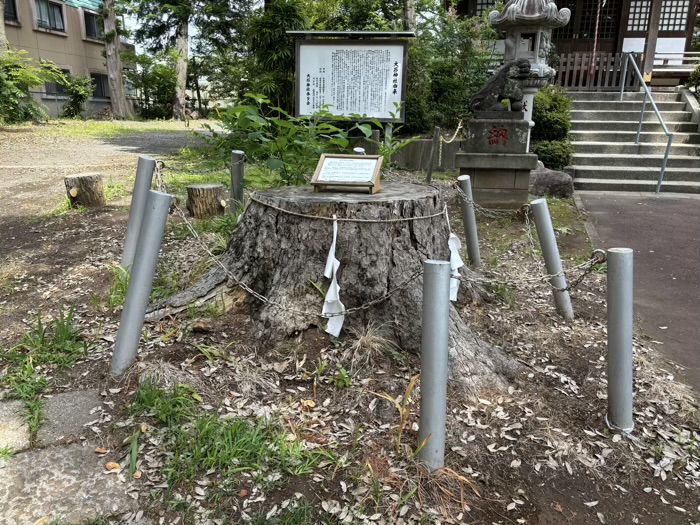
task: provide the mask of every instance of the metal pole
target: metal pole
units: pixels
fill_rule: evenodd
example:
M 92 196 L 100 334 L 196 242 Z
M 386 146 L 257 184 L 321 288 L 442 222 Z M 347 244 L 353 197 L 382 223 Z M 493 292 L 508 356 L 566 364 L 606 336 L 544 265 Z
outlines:
M 638 129 L 636 137 L 636 144 L 639 144 L 640 138 L 641 129 L 642 127 L 644 118 L 647 99 L 647 93 L 645 89 L 645 92 L 643 102 Z
M 244 180 L 244 163 L 245 155 L 243 151 L 237 150 L 233 150 L 231 160 L 231 180 L 230 201 L 229 212 L 235 214 L 239 206 L 243 204 L 244 198 L 243 188 Z
M 663 162 L 656 189 L 656 193 L 660 192 L 666 169 L 670 152 L 671 150 L 673 139 L 673 134 L 668 135 L 668 141 Z
M 608 412 L 605 421 L 611 429 L 631 432 L 634 426 L 633 415 L 633 250 L 628 248 L 612 248 L 607 251 L 607 262 L 608 350 Z
M 135 183 L 132 197 L 121 265 L 124 269 L 129 270 L 133 264 L 143 220 L 147 197 L 152 184 L 153 175 L 156 165 L 156 160 L 150 157 L 144 156 L 140 156 L 138 162 Z
M 434 169 L 435 159 L 438 152 L 440 136 L 441 132 L 441 128 L 436 126 L 434 129 L 434 133 L 430 151 L 430 155 L 426 177 L 426 183 L 430 184 L 432 180 L 432 174 Z
M 475 267 L 480 266 L 480 251 L 473 200 L 470 176 L 466 175 L 461 175 L 457 179 L 460 188 L 465 195 L 460 197 L 460 202 L 462 218 L 465 232 L 468 254 L 471 265 Z
M 574 318 L 573 310 L 570 299 L 569 292 L 565 290 L 567 286 L 566 279 L 563 273 L 562 265 L 546 199 L 536 199 L 530 203 L 531 208 L 534 216 L 538 238 L 540 243 L 548 274 L 552 275 L 550 282 L 554 288 L 553 293 L 557 312 L 565 319 L 570 320 Z
M 393 125 L 391 122 L 387 122 L 384 129 L 385 133 L 385 144 L 389 144 L 391 142 L 393 135 Z
M 419 453 L 419 458 L 431 471 L 444 466 L 445 431 L 447 404 L 446 400 L 447 390 L 449 330 L 449 309 L 450 265 L 449 261 L 425 260 L 423 267 L 423 290 L 420 387 L 421 391 L 419 443 L 423 445 Z
M 171 195 L 151 190 L 148 195 L 143 222 L 133 267 L 131 273 L 125 304 L 122 313 L 111 364 L 111 374 L 117 376 L 123 374 L 135 360 L 143 327 L 145 314 L 147 309 L 158 257 L 172 197 Z
M 624 54 L 623 65 L 623 69 L 621 77 L 620 100 L 622 102 L 623 98 L 625 87 L 627 74 L 628 62 L 630 55 L 628 54 Z

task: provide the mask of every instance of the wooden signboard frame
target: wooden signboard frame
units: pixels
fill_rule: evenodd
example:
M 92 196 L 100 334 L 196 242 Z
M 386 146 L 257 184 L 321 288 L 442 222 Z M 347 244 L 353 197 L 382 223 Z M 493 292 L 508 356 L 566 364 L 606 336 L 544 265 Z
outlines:
M 367 189 L 371 195 L 380 191 L 380 175 L 383 159 L 381 155 L 364 155 L 342 154 L 322 154 L 319 161 L 313 176 L 311 182 L 316 192 L 326 189 L 336 190 L 343 189 Z M 376 162 L 371 176 L 366 180 L 351 180 L 351 176 L 346 180 L 338 179 L 330 181 L 328 180 L 323 180 L 324 168 L 328 159 L 351 159 L 357 161 L 366 160 L 372 160 Z

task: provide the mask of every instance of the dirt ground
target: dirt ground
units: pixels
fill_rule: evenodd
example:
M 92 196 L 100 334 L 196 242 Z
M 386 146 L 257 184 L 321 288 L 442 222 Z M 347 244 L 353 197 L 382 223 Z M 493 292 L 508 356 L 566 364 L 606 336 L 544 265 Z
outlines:
M 525 280 L 541 270 L 523 218 L 479 216 L 485 275 L 511 283 L 493 287 L 493 301 L 482 304 L 461 304 L 460 311 L 480 337 L 501 347 L 523 366 L 506 391 L 485 391 L 473 400 L 454 390 L 450 391 L 446 463 L 456 475 L 448 478 L 423 478 L 412 459 L 395 450 L 397 415 L 392 405 L 372 393 L 385 392 L 399 398 L 421 365 L 416 355 L 399 358 L 380 351 L 367 366 L 352 368 L 354 338 L 348 335 L 335 342 L 315 329 L 287 345 L 271 348 L 258 344 L 250 333 L 250 307 L 241 301 L 227 313 L 147 323 L 148 335 L 135 373 L 154 368 L 192 385 L 210 411 L 246 417 L 277 414 L 294 434 L 347 460 L 319 466 L 313 473 L 258 487 L 256 478 L 243 473 L 233 492 L 217 493 L 218 472 L 208 472 L 193 486 L 167 486 L 162 469 L 168 457 L 159 425 L 153 419 L 129 417 L 127 409 L 138 381 L 133 374 L 120 383 L 108 378 L 107 367 L 120 313 L 104 306 L 112 275 L 111 266 L 119 261 L 128 212 L 121 200 L 102 210 L 46 215 L 64 198 L 63 176 L 84 171 L 98 171 L 123 182 L 134 172 L 138 154 L 166 157 L 195 141 L 191 130 L 175 130 L 167 123 L 161 132 L 132 130 L 103 139 L 60 135 L 31 127 L 0 130 L 0 349 L 14 345 L 35 311 L 55 311 L 59 305 L 75 305 L 85 337 L 96 343 L 96 354 L 49 379 L 51 392 L 93 387 L 107 390 L 112 413 L 100 445 L 113 451 L 114 460 L 124 457 L 125 426 L 146 425 L 150 436 L 139 451 L 139 479 L 130 480 L 149 523 L 241 523 L 246 517 L 267 516 L 257 523 L 282 523 L 282 511 L 298 494 L 309 500 L 323 518 L 310 523 L 641 524 L 700 524 L 700 452 L 696 395 L 674 381 L 674 371 L 659 367 L 650 341 L 635 339 L 636 430 L 631 438 L 622 438 L 606 429 L 605 314 L 605 274 L 593 271 L 572 294 L 577 320 L 567 324 L 554 314 L 548 285 Z M 569 202 L 552 203 L 566 268 L 586 260 L 591 251 L 580 216 Z M 199 248 L 170 228 L 162 252 L 176 274 L 187 272 Z M 351 369 L 351 385 L 343 388 L 317 372 L 321 360 Z M 457 201 L 449 180 L 442 181 L 454 225 L 459 224 Z M 415 442 L 416 403 L 406 423 L 406 442 Z M 130 518 L 112 516 L 101 523 L 136 523 Z

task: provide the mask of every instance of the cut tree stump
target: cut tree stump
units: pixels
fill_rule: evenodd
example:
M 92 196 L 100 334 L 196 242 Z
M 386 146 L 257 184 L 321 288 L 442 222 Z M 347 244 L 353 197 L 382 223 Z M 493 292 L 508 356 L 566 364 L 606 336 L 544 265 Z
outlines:
M 81 174 L 65 177 L 64 181 L 67 193 L 71 206 L 80 205 L 90 208 L 97 207 L 102 207 L 106 205 L 106 201 L 101 174 Z
M 420 184 L 386 182 L 378 194 L 327 192 L 316 194 L 311 186 L 285 187 L 255 192 L 220 261 L 230 274 L 270 301 L 264 301 L 243 292 L 223 269 L 217 265 L 195 286 L 150 309 L 149 318 L 157 318 L 218 297 L 228 288 L 249 307 L 256 329 L 253 333 L 259 341 L 279 341 L 313 327 L 325 328 L 326 321 L 319 317 L 324 300 L 315 285 L 327 290 L 329 282 L 323 275 L 333 235 L 333 222 L 296 215 L 287 212 L 317 217 L 331 217 L 389 221 L 395 222 L 339 222 L 336 255 L 341 264 L 338 273 L 341 300 L 347 309 L 358 307 L 391 293 L 389 297 L 368 308 L 346 316 L 343 333 L 365 327 L 371 322 L 404 350 L 416 353 L 420 351 L 422 304 L 422 276 L 416 276 L 426 259 L 450 260 L 448 223 L 444 214 L 445 203 L 438 189 Z M 458 312 L 460 307 L 453 305 L 450 309 L 450 374 L 459 386 L 475 395 L 484 386 L 503 387 L 521 366 L 500 349 L 477 338 Z M 461 282 L 459 303 L 465 308 L 489 295 L 478 286 Z M 459 272 L 466 277 L 477 275 L 463 267 Z M 305 316 L 290 310 L 309 312 Z
M 191 216 L 195 218 L 205 218 L 224 214 L 227 203 L 228 194 L 223 184 L 198 184 L 187 186 L 187 209 Z

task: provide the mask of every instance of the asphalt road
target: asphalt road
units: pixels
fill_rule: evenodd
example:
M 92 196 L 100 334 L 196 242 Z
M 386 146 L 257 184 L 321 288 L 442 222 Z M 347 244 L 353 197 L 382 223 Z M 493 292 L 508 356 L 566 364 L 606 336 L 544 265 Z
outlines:
M 675 194 L 656 194 L 578 192 L 605 248 L 626 247 L 634 249 L 635 316 L 639 319 L 642 332 L 663 344 L 658 347 L 665 356 L 686 369 L 680 377 L 700 392 L 700 198 Z

